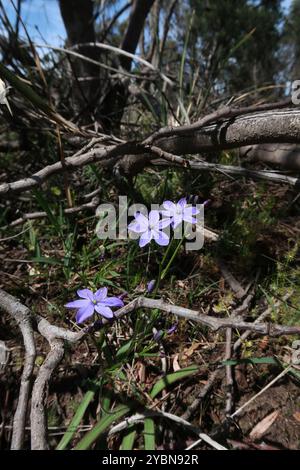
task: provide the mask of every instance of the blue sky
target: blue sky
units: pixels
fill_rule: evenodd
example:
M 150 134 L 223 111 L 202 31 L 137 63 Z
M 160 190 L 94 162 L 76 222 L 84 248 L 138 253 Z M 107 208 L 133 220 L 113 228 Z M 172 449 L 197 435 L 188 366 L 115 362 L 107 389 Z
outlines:
M 23 0 L 22 5 L 22 18 L 33 41 L 51 44 L 53 46 L 58 46 L 62 45 L 66 36 L 64 25 L 60 14 L 58 2 L 57 0 Z M 2 0 L 5 10 L 10 20 L 14 25 L 16 15 L 11 0 Z M 285 10 L 288 10 L 292 0 L 283 0 L 282 4 Z M 123 0 L 119 1 L 123 4 Z
M 21 16 L 27 28 L 31 38 L 33 41 L 42 43 L 46 42 L 54 46 L 58 46 L 63 44 L 66 34 L 63 22 L 60 13 L 58 2 L 57 0 L 24 0 L 22 4 Z M 12 23 L 14 25 L 16 16 L 15 11 L 10 0 L 2 0 L 7 15 Z M 21 34 L 23 34 L 21 28 Z

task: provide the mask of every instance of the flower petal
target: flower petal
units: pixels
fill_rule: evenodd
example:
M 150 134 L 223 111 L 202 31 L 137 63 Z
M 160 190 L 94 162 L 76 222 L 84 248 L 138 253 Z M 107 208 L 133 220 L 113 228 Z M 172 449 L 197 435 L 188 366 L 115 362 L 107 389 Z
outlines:
M 167 246 L 169 243 L 169 238 L 164 232 L 156 230 L 153 230 L 153 235 L 155 242 L 161 246 Z
M 95 305 L 95 310 L 102 316 L 109 319 L 114 317 L 112 310 L 108 307 L 100 304 L 96 304 L 98 305 Z
M 116 297 L 109 297 L 105 299 L 100 303 L 103 305 L 111 307 L 123 307 L 124 305 L 123 301 L 120 298 Z
M 160 229 L 162 229 L 168 226 L 172 223 L 172 217 L 170 217 L 168 218 L 163 219 L 159 222 L 158 227 Z
M 93 292 L 89 289 L 80 289 L 82 290 L 77 290 L 77 292 L 78 296 L 84 299 L 88 299 L 92 301 L 93 299 Z
M 168 211 L 175 212 L 176 210 L 176 204 L 175 206 L 174 202 L 168 200 L 163 202 L 163 207 Z
M 193 215 L 197 215 L 200 211 L 195 207 L 191 207 L 193 206 L 184 208 L 183 213 L 184 214 Z
M 148 244 L 151 241 L 152 237 L 152 232 L 151 230 L 147 230 L 147 231 L 143 233 L 139 241 L 139 245 L 141 248 Z
M 158 210 L 151 210 L 149 214 L 149 225 L 151 224 L 152 227 L 157 226 L 159 222 L 160 216 L 160 214 Z
M 140 212 L 136 212 L 135 215 L 135 219 L 140 225 L 145 227 L 145 230 L 148 226 L 149 220 L 148 222 L 148 217 L 143 214 Z
M 145 232 L 143 231 L 147 230 L 147 226 L 146 228 L 143 224 L 141 224 L 135 220 L 128 225 L 128 230 L 133 232 L 140 233 Z
M 65 304 L 65 307 L 70 308 L 84 308 L 88 306 L 88 305 L 92 305 L 90 300 L 88 299 L 79 299 L 81 300 L 76 300 Z
M 94 307 L 93 304 L 89 303 L 86 307 L 83 307 L 78 310 L 76 314 L 76 321 L 77 323 L 81 323 L 85 321 L 88 318 L 93 315 L 94 311 Z
M 183 208 L 187 205 L 187 200 L 184 196 L 184 198 L 182 198 L 177 202 L 177 206 L 178 205 Z
M 175 216 L 174 214 L 173 221 L 173 227 L 174 229 L 181 224 L 183 219 L 182 214 L 176 214 Z
M 156 281 L 157 280 L 153 279 L 147 283 L 147 289 L 148 293 L 151 293 L 154 289 L 156 282 Z
M 103 287 L 103 288 L 98 289 L 95 294 L 94 296 L 96 301 L 98 302 L 104 300 L 107 296 L 107 287 Z
M 197 219 L 194 217 L 188 215 L 184 215 L 183 218 L 184 221 L 189 223 L 193 224 L 197 223 Z
M 178 323 L 173 324 L 167 331 L 168 336 L 169 335 L 176 331 L 178 326 Z

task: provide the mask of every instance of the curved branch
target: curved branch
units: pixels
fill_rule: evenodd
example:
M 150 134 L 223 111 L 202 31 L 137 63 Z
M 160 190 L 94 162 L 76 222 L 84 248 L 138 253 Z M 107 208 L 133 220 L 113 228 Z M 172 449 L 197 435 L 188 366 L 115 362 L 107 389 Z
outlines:
M 23 371 L 22 373 L 17 408 L 15 412 L 13 423 L 13 432 L 12 436 L 11 449 L 16 450 L 22 449 L 24 440 L 24 435 L 29 397 L 31 386 L 31 380 L 35 362 L 36 352 L 32 326 L 32 320 L 30 311 L 27 307 L 23 305 L 14 297 L 0 289 L 0 307 L 14 318 L 20 328 L 23 338 L 25 349 L 25 355 Z
M 63 340 L 48 337 L 46 333 L 42 333 L 47 339 L 50 345 L 50 351 L 40 369 L 34 384 L 32 392 L 31 417 L 31 450 L 48 450 L 49 448 L 47 436 L 47 417 L 45 412 L 48 395 L 48 384 L 52 374 L 62 359 L 64 354 L 64 345 Z
M 32 449 L 48 449 L 47 436 L 47 427 L 45 410 L 45 406 L 47 398 L 47 387 L 52 374 L 58 364 L 62 358 L 64 353 L 64 340 L 73 343 L 80 341 L 91 328 L 85 328 L 78 332 L 73 332 L 69 330 L 52 325 L 45 319 L 36 314 L 32 314 L 29 309 L 18 301 L 15 297 L 0 289 L 0 307 L 14 318 L 18 325 L 22 333 L 26 352 L 21 380 L 18 403 L 14 417 L 11 449 L 18 450 L 23 447 L 26 416 L 31 386 L 31 380 L 35 361 L 36 353 L 33 330 L 37 330 L 40 334 L 46 338 L 50 345 L 50 350 L 45 361 L 42 365 L 35 381 L 32 392 L 31 417 L 31 435 Z
M 47 424 L 46 407 L 48 395 L 48 385 L 52 375 L 58 365 L 62 359 L 64 354 L 64 341 L 74 343 L 82 339 L 89 329 L 85 328 L 78 332 L 73 332 L 50 324 L 45 318 L 35 315 L 34 317 L 37 330 L 48 342 L 50 346 L 50 350 L 46 358 L 39 371 L 34 384 L 32 392 L 31 415 L 31 450 L 48 450 L 47 430 L 48 430 Z

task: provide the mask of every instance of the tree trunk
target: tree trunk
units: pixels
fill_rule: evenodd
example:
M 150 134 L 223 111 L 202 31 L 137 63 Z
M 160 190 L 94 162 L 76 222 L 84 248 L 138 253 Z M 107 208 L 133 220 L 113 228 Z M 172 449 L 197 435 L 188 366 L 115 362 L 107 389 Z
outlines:
M 59 0 L 60 11 L 63 19 L 67 34 L 67 40 L 68 46 L 73 46 L 88 43 L 95 42 L 94 18 L 93 11 L 93 0 Z M 90 114 L 95 108 L 96 103 L 94 98 L 98 96 L 99 86 L 100 68 L 95 65 L 82 60 L 72 58 L 72 71 L 75 76 L 74 89 L 74 93 L 75 109 L 77 113 L 80 112 L 82 120 L 86 122 L 90 120 Z M 81 54 L 95 60 L 99 60 L 99 51 L 95 48 L 84 46 L 80 46 L 76 51 Z

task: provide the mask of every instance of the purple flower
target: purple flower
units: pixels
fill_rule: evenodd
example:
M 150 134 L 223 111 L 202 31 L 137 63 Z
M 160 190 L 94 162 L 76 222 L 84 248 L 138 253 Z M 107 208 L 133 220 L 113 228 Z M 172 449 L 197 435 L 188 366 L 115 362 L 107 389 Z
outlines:
M 186 198 L 181 198 L 176 204 L 171 201 L 165 201 L 163 204 L 164 210 L 161 211 L 162 215 L 169 218 L 162 221 L 168 221 L 169 225 L 170 223 L 174 229 L 184 221 L 191 223 L 196 223 L 197 219 L 193 216 L 199 213 L 199 210 L 195 207 L 188 206 Z
M 174 324 L 168 329 L 166 333 L 169 335 L 173 333 L 177 330 L 178 324 L 179 323 L 176 323 Z
M 156 283 L 156 280 L 152 279 L 154 280 L 149 281 L 147 284 L 147 292 L 150 293 L 153 291 Z
M 120 307 L 125 306 L 123 302 L 120 298 L 116 297 L 107 297 L 107 288 L 105 287 L 100 289 L 94 294 L 91 290 L 87 289 L 78 290 L 77 293 L 80 299 L 67 303 L 64 307 L 77 309 L 76 318 L 76 323 L 82 323 L 88 318 L 93 315 L 94 311 L 95 311 L 102 316 L 108 319 L 113 318 L 113 312 L 110 307 Z
M 157 330 L 159 331 L 155 331 L 153 335 L 153 340 L 157 342 L 158 342 L 162 339 L 163 335 L 163 331 L 161 330 Z
M 149 243 L 150 243 L 153 238 L 158 245 L 165 246 L 169 244 L 169 237 L 161 230 L 170 224 L 169 222 L 160 220 L 160 214 L 158 210 L 151 210 L 148 218 L 141 213 L 137 212 L 135 215 L 135 220 L 128 225 L 128 229 L 133 232 L 141 234 L 139 242 L 139 246 L 143 247 Z

